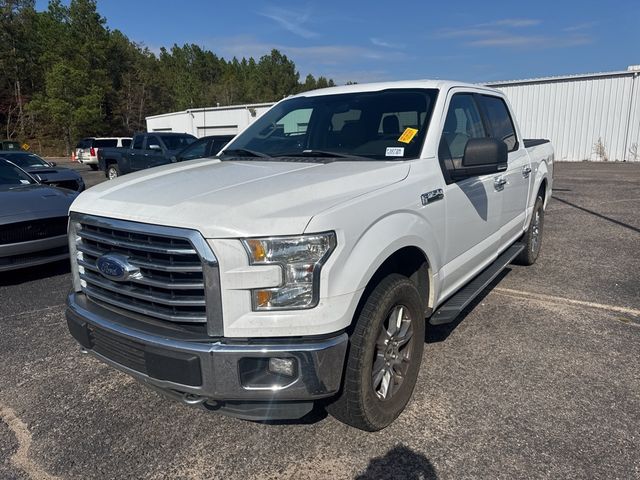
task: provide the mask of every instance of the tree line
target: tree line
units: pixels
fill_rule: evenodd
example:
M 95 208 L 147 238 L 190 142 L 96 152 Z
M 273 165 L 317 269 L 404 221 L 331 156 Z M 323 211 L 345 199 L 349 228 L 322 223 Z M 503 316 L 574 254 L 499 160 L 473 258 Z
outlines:
M 133 42 L 118 30 L 109 29 L 106 19 L 98 14 L 96 0 L 72 0 L 67 7 L 58 0 L 50 0 L 46 11 L 35 11 L 35 0 L 0 0 L 0 128 L 0 137 L 29 142 L 35 150 L 48 154 L 69 154 L 76 141 L 83 136 L 126 135 L 145 130 L 145 116 L 196 107 L 275 101 L 293 93 L 335 85 L 331 79 L 309 75 L 302 81 L 293 61 L 276 49 L 258 59 L 248 58 L 226 60 L 211 51 L 194 44 L 174 45 L 169 49 L 163 47 L 157 55 L 143 45 Z

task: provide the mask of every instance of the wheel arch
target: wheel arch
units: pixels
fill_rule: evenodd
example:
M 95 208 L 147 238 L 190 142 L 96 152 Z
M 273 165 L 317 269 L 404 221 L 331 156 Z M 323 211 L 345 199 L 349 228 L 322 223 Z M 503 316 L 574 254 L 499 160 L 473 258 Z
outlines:
M 391 274 L 396 273 L 409 278 L 416 287 L 420 295 L 423 305 L 426 314 L 430 312 L 434 302 L 432 272 L 429 260 L 425 252 L 417 246 L 413 245 L 408 245 L 397 250 L 387 257 L 378 267 L 371 276 L 364 290 L 360 301 L 366 297 L 369 291 L 371 291 L 382 279 Z
M 537 169 L 535 182 L 532 194 L 531 202 L 530 206 L 532 207 L 535 203 L 535 201 L 539 194 L 541 194 L 543 198 L 543 204 L 545 208 L 546 208 L 550 195 L 550 190 L 549 169 L 546 161 L 541 161 Z
M 351 324 L 371 291 L 386 276 L 392 273 L 398 273 L 407 277 L 415 284 L 422 299 L 426 317 L 432 310 L 437 297 L 439 261 L 436 238 L 425 221 L 416 221 L 419 217 L 407 214 L 400 214 L 388 217 L 378 222 L 362 235 L 343 260 L 340 255 L 334 260 L 338 270 L 333 269 L 328 281 L 331 291 L 330 295 L 338 295 L 351 292 L 354 296 L 352 306 Z M 402 235 L 396 237 L 391 235 L 403 230 Z

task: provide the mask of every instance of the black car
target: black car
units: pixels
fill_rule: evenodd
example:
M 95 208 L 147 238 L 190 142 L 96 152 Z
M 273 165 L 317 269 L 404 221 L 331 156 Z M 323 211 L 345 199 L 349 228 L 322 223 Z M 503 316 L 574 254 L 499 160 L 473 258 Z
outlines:
M 175 157 L 177 162 L 202 158 L 213 157 L 232 140 L 235 136 L 206 136 L 200 138 L 196 141 L 179 152 Z
M 37 178 L 40 183 L 76 191 L 81 192 L 85 189 L 85 185 L 81 175 L 72 169 L 57 167 L 55 162 L 47 162 L 36 154 L 24 151 L 14 151 L 0 151 L 0 157 L 13 163 L 31 175 Z
M 0 159 L 0 272 L 38 265 L 68 258 L 67 224 L 69 207 L 77 195 L 77 192 L 39 184 L 36 179 L 9 161 Z

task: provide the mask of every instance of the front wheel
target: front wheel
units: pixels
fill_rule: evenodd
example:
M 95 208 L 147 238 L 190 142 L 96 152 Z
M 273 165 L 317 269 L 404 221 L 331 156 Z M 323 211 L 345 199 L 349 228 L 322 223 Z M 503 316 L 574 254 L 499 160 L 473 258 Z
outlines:
M 535 203 L 529 226 L 522 239 L 522 242 L 525 246 L 524 250 L 518 255 L 514 261 L 514 263 L 527 266 L 535 263 L 539 254 L 541 246 L 544 222 L 544 203 L 542 197 L 538 196 Z
M 355 327 L 351 337 L 342 392 L 326 409 L 338 420 L 362 430 L 375 431 L 385 428 L 397 418 L 410 400 L 417 378 L 422 357 L 425 335 L 425 322 L 421 299 L 416 287 L 408 278 L 397 274 L 391 274 L 383 279 L 371 292 L 355 322 Z
M 120 174 L 120 172 L 117 164 L 110 164 L 107 169 L 106 174 L 107 178 L 110 180 L 117 178 Z

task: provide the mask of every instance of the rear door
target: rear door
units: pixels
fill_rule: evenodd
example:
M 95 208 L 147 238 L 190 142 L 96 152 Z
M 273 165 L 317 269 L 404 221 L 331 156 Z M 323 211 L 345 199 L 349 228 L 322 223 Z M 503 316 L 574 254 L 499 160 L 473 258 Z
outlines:
M 532 173 L 529 156 L 522 142 L 517 136 L 515 125 L 505 101 L 498 96 L 484 94 L 479 96 L 487 122 L 490 135 L 495 138 L 504 141 L 508 149 L 508 169 L 502 175 L 506 181 L 503 192 L 503 203 L 501 225 L 501 247 L 508 245 L 522 233 L 526 219 L 526 208 L 529 190 L 529 179 Z
M 496 174 L 480 175 L 453 182 L 450 173 L 461 166 L 462 158 L 468 141 L 473 138 L 486 138 L 488 134 L 478 102 L 478 97 L 475 93 L 454 90 L 448 105 L 439 148 L 438 155 L 445 179 L 443 192 L 446 203 L 446 236 L 444 252 L 444 279 L 441 298 L 446 297 L 471 278 L 484 266 L 497 256 L 497 250 L 501 237 L 500 231 L 503 205 L 503 192 L 495 186 Z

